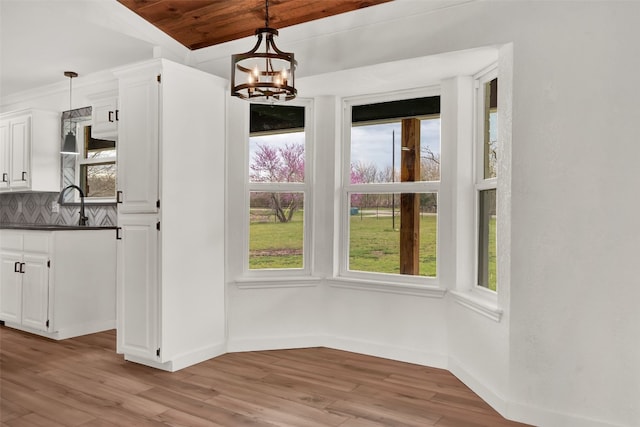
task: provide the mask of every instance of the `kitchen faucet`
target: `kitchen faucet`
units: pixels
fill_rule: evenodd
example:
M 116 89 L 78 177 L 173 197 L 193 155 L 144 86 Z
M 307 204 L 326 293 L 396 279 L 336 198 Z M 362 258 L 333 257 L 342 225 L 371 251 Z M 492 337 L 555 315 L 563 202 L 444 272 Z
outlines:
M 84 193 L 80 187 L 76 185 L 69 185 L 62 190 L 59 195 L 58 202 L 60 204 L 62 204 L 64 195 L 66 191 L 72 188 L 77 189 L 80 195 L 80 209 L 79 216 L 80 214 L 78 225 L 81 226 L 86 226 L 88 219 L 85 215 Z

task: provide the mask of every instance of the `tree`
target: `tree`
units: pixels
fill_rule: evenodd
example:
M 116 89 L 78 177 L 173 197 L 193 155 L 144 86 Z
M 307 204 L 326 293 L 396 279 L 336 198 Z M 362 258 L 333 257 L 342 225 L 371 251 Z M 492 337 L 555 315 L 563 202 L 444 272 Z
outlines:
M 258 144 L 257 149 L 250 165 L 251 172 L 250 177 L 255 182 L 304 182 L 304 146 L 300 144 L 287 144 L 283 147 L 275 148 L 269 145 Z M 270 192 L 266 202 L 273 211 L 279 222 L 284 223 L 291 221 L 293 214 L 303 206 L 302 194 L 296 193 Z

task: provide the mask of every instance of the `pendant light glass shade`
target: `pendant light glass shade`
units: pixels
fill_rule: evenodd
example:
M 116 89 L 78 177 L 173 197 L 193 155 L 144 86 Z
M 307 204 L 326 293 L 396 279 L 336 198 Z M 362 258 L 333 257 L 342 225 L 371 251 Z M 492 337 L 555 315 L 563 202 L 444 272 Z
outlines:
M 242 99 L 262 101 L 287 101 L 295 98 L 297 94 L 295 86 L 295 71 L 297 64 L 293 53 L 283 52 L 276 46 L 274 37 L 278 35 L 277 29 L 269 27 L 269 21 L 268 0 L 266 2 L 265 27 L 257 29 L 255 33 L 258 39 L 253 49 L 245 53 L 232 55 L 231 84 L 231 95 Z
M 79 75 L 72 71 L 65 71 L 64 75 L 69 78 L 70 85 L 69 98 L 70 99 L 69 104 L 70 104 L 69 111 L 69 130 L 66 136 L 65 136 L 61 152 L 63 154 L 78 154 L 76 137 L 72 130 L 72 117 L 71 113 L 72 105 L 72 78 L 76 77 Z

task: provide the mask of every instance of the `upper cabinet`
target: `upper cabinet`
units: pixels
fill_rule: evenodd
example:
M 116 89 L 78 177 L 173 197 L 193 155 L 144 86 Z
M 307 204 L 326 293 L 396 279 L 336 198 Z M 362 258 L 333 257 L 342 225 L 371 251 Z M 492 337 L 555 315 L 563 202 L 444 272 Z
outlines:
M 160 70 L 152 66 L 149 68 L 136 69 L 132 72 L 121 74 L 119 81 L 120 89 L 119 96 L 123 111 L 119 125 L 117 195 L 118 213 L 154 213 L 158 212 L 159 188 L 159 115 L 160 108 L 159 101 L 160 85 L 159 81 Z
M 37 110 L 22 110 L 0 115 L 0 191 L 60 191 L 60 117 L 59 113 Z
M 119 116 L 118 101 L 117 95 L 113 92 L 105 92 L 107 93 L 97 94 L 91 99 L 92 103 L 92 127 L 91 134 L 93 138 L 102 139 L 113 139 L 117 137 Z

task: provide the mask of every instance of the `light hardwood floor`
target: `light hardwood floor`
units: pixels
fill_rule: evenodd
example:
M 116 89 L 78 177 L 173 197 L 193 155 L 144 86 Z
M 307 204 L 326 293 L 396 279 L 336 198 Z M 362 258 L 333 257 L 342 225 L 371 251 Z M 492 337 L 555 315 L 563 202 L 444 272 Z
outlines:
M 326 426 L 356 427 L 405 426 L 492 426 L 524 426 L 503 418 L 447 371 L 324 348 L 266 351 L 227 354 L 171 374 L 128 362 L 115 353 L 115 330 L 62 341 L 53 341 L 0 326 L 0 421 L 2 426 L 116 426 L 290 426 L 303 427 Z

